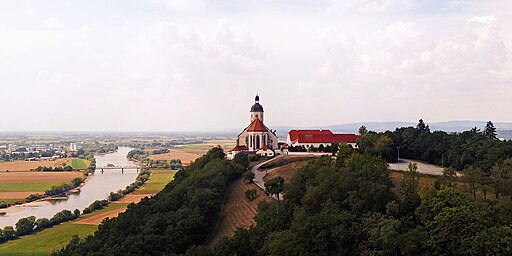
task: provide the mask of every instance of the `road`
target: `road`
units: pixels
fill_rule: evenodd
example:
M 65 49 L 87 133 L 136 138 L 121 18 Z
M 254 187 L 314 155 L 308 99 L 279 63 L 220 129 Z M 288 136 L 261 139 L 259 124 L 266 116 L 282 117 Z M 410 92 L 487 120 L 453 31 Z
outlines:
M 277 155 L 277 156 L 269 160 L 263 162 L 254 166 L 251 170 L 255 175 L 255 177 L 253 181 L 258 187 L 265 191 L 264 181 L 263 179 L 267 174 L 271 172 L 276 168 L 272 169 L 264 170 L 259 170 L 259 168 L 265 164 L 269 163 L 278 159 L 284 156 L 285 155 Z M 277 199 L 278 198 L 273 196 L 273 198 Z M 280 195 L 280 198 L 282 198 L 282 195 Z
M 391 170 L 398 170 L 403 171 L 407 170 L 409 163 L 416 163 L 418 168 L 417 170 L 419 173 L 433 175 L 439 176 L 443 175 L 444 168 L 436 165 L 428 164 L 420 162 L 414 160 L 404 159 L 400 159 L 400 163 L 388 163 Z M 461 172 L 457 172 L 457 176 L 462 176 Z

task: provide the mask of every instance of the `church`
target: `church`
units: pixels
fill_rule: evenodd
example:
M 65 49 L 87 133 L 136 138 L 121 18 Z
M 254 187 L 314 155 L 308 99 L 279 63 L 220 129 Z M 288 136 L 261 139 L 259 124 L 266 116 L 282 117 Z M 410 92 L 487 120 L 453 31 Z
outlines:
M 273 150 L 278 149 L 278 138 L 275 133 L 275 131 L 270 130 L 264 123 L 264 113 L 263 106 L 259 103 L 260 99 L 258 95 L 256 95 L 254 104 L 250 110 L 250 124 L 237 136 L 236 145 L 230 152 L 232 157 L 237 153 L 243 151 L 249 153 L 254 153 L 268 155 L 273 154 Z

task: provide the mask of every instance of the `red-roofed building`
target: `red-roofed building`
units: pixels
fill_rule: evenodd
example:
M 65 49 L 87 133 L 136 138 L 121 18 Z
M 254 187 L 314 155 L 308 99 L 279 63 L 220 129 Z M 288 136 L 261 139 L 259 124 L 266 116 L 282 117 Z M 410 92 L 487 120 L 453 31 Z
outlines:
M 355 134 L 343 134 L 333 133 L 329 130 L 291 130 L 288 135 L 287 140 L 287 144 L 294 147 L 299 146 L 303 146 L 306 148 L 314 147 L 317 148 L 321 145 L 325 147 L 334 143 L 345 143 L 353 147 L 353 148 L 357 148 L 357 140 L 358 136 Z

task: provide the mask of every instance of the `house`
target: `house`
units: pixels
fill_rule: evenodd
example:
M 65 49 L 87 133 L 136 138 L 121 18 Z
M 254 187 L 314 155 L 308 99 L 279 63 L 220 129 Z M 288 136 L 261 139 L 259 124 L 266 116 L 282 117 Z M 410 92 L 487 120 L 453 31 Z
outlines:
M 266 145 L 264 146 L 260 149 L 257 151 L 256 152 L 257 155 L 268 157 L 273 157 L 275 155 L 274 151 L 267 146 Z
M 287 140 L 287 144 L 293 147 L 299 146 L 303 146 L 306 148 L 314 147 L 317 148 L 321 146 L 326 147 L 334 143 L 344 143 L 349 145 L 354 148 L 357 148 L 357 140 L 358 136 L 355 134 L 347 134 L 333 133 L 329 130 L 292 130 L 288 133 Z

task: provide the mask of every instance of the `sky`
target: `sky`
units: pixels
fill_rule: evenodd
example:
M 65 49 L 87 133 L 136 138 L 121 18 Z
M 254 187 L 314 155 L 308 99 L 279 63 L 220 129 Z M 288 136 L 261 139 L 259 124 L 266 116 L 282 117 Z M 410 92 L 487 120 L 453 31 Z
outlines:
M 269 126 L 317 126 L 366 121 L 415 121 L 422 118 L 428 122 L 455 120 L 491 120 L 498 122 L 512 122 L 512 0 L 429 0 L 230 0 L 134 0 L 32 1 L 14 0 L 0 2 L 0 131 L 210 131 L 241 128 L 249 124 L 249 110 L 258 92 L 265 111 L 265 123 Z

